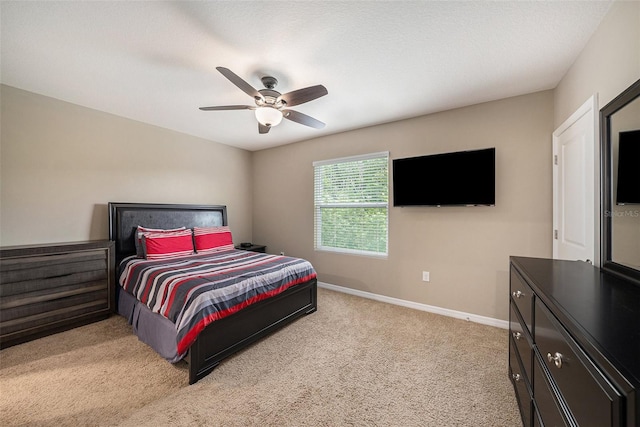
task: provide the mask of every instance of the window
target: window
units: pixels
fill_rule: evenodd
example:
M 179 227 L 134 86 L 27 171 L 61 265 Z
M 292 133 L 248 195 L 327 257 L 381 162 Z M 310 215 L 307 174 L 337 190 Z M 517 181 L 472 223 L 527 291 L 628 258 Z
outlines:
M 314 196 L 315 249 L 329 251 L 387 257 L 388 248 L 388 151 L 359 156 L 314 162 Z

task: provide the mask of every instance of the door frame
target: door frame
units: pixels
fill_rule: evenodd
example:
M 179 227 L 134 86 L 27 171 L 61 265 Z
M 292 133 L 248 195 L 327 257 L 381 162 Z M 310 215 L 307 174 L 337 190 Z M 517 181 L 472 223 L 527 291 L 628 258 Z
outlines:
M 592 261 L 594 265 L 599 266 L 600 262 L 600 156 L 598 96 L 597 92 L 588 99 L 566 120 L 553 132 L 552 155 L 553 185 L 553 226 L 551 231 L 553 248 L 552 251 L 554 260 L 557 256 L 557 244 L 558 240 L 555 237 L 555 230 L 559 230 L 559 220 L 558 215 L 559 211 L 558 192 L 558 169 L 555 164 L 555 160 L 558 153 L 560 136 L 578 121 L 586 115 L 589 117 L 592 123 L 592 128 L 594 145 L 593 162 L 593 219 L 594 229 L 592 230 L 593 236 L 593 257 Z

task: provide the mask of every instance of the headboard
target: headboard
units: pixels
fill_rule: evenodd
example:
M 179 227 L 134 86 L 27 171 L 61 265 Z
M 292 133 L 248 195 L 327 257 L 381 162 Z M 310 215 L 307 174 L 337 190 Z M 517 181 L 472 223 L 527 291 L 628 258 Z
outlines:
M 131 203 L 112 203 L 108 204 L 109 214 L 109 239 L 115 241 L 116 268 L 123 258 L 136 253 L 134 238 L 135 230 L 139 225 L 150 228 L 159 228 L 164 229 L 175 228 L 183 226 L 187 228 L 200 227 L 207 227 L 227 225 L 226 206 L 222 205 L 157 204 Z

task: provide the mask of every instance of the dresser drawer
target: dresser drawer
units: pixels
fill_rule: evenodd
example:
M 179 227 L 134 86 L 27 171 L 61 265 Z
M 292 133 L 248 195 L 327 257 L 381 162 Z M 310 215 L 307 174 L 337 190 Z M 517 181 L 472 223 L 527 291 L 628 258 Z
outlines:
M 531 384 L 532 374 L 531 376 L 532 356 L 532 345 L 530 336 L 518 315 L 514 303 L 511 303 L 510 316 L 510 333 L 513 340 L 522 365 L 523 365 L 525 377 L 528 383 Z
M 548 381 L 547 376 L 540 364 L 540 360 L 535 360 L 533 368 L 534 395 L 535 405 L 534 404 L 535 419 L 534 424 L 540 423 L 541 426 L 549 427 L 570 426 L 570 424 L 565 417 L 564 411 L 560 408 L 560 404 L 556 398 Z
M 510 367 L 509 374 L 516 393 L 516 396 L 524 426 L 526 427 L 530 426 L 532 404 L 532 400 L 528 383 L 524 376 L 523 370 L 517 355 L 517 351 L 513 339 L 509 339 L 510 345 Z
M 552 380 L 558 388 L 571 413 L 579 425 L 607 426 L 612 424 L 613 419 L 618 419 L 620 410 L 620 396 L 609 382 L 589 359 L 561 325 L 539 299 L 535 304 L 535 311 L 536 325 L 534 338 L 542 359 L 540 363 L 545 364 Z
M 545 425 L 544 424 L 541 419 L 540 416 L 539 410 L 538 410 L 534 399 L 532 407 L 533 415 L 533 426 L 536 427 L 542 427 Z
M 533 331 L 532 327 L 533 323 L 533 292 L 529 286 L 515 269 L 511 267 L 510 280 L 510 285 L 511 299 L 515 304 L 524 321 L 529 333 L 533 335 Z

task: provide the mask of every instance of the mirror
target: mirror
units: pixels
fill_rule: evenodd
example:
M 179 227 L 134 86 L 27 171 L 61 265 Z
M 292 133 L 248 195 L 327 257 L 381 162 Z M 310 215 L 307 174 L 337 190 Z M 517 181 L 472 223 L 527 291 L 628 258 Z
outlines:
M 622 276 L 640 283 L 640 79 L 600 110 L 601 141 L 602 227 L 601 266 L 603 270 Z

